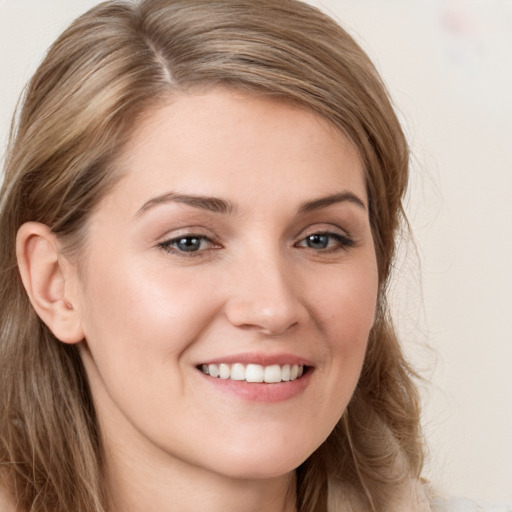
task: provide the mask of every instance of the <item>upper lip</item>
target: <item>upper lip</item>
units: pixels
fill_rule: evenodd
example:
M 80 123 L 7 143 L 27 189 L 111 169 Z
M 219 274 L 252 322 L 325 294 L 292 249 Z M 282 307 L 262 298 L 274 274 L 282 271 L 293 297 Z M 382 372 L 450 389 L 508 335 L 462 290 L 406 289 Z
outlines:
M 282 366 L 287 364 L 294 365 L 313 366 L 312 362 L 305 358 L 292 354 L 287 354 L 245 353 L 240 353 L 217 357 L 200 362 L 199 365 L 219 364 L 223 363 L 228 364 L 233 364 L 237 363 L 246 364 L 258 364 L 264 366 L 278 365 Z

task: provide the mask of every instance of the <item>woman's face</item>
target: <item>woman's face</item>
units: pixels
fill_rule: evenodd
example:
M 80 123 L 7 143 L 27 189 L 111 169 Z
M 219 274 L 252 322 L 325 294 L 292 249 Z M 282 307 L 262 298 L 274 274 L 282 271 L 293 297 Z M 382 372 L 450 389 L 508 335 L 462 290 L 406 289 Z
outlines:
M 357 384 L 375 311 L 378 283 L 375 254 L 369 222 L 364 173 L 360 159 L 349 141 L 318 115 L 289 104 L 217 88 L 206 93 L 183 95 L 153 113 L 137 128 L 131 145 L 119 164 L 124 176 L 92 215 L 82 257 L 84 266 L 76 275 L 75 295 L 85 337 L 81 350 L 107 448 L 115 446 L 142 459 L 175 462 L 238 478 L 271 478 L 292 471 L 322 443 L 339 420 Z

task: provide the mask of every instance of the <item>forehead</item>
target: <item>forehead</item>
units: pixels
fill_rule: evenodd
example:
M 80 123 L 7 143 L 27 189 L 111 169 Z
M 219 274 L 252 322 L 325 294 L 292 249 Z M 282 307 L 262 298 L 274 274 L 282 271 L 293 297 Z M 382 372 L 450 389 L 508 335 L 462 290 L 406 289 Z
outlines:
M 283 101 L 220 88 L 207 91 L 180 95 L 148 113 L 135 129 L 131 141 L 118 164 L 124 176 L 120 185 L 140 196 L 164 192 L 165 187 L 183 193 L 200 193 L 221 197 L 227 194 L 237 194 L 241 199 L 264 193 L 270 201 L 276 189 L 281 195 L 284 188 L 299 201 L 308 197 L 349 187 L 366 198 L 363 167 L 357 151 L 349 140 L 327 120 L 315 112 Z M 275 200 L 282 200 L 277 193 Z

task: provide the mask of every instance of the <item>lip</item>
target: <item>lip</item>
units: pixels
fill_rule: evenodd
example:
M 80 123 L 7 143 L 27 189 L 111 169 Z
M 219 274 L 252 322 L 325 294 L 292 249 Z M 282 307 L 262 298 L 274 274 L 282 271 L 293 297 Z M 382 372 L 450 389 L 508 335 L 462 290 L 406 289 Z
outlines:
M 310 383 L 315 369 L 310 360 L 291 354 L 258 354 L 244 353 L 206 360 L 195 366 L 203 382 L 211 389 L 226 396 L 231 395 L 245 401 L 264 403 L 275 403 L 293 399 L 302 394 Z M 263 366 L 293 364 L 307 366 L 307 371 L 298 379 L 291 381 L 276 383 L 252 383 L 212 377 L 202 372 L 200 368 L 202 364 L 222 364 L 220 363 L 233 364 L 237 363 L 246 364 L 259 364 Z

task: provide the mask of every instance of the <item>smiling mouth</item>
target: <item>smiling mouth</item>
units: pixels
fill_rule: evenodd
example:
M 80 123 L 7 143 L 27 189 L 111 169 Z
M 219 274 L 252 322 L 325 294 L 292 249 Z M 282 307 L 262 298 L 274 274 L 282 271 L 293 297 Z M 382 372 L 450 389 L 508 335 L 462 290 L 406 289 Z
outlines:
M 230 364 L 221 363 L 219 364 L 204 364 L 197 367 L 204 373 L 212 377 L 226 380 L 241 381 L 252 383 L 277 383 L 294 381 L 301 377 L 308 370 L 308 366 L 295 364 L 275 365 L 264 366 L 257 364 L 249 364 L 245 365 L 240 363 Z

